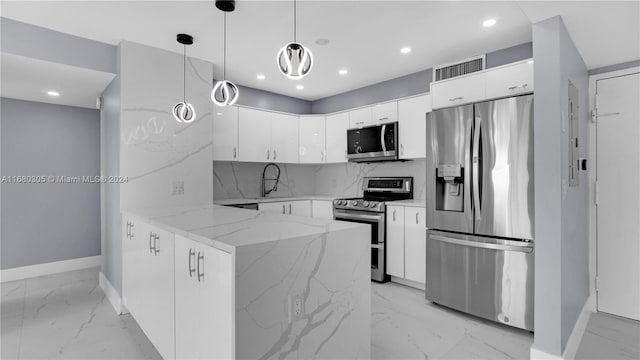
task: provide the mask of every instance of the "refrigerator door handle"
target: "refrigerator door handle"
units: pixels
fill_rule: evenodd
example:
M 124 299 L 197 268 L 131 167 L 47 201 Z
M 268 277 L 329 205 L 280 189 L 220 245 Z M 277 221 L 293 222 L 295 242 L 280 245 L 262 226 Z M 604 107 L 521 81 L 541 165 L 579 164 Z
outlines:
M 533 248 L 529 246 L 518 246 L 497 244 L 474 241 L 459 239 L 452 238 L 436 235 L 430 235 L 431 239 L 447 243 L 464 246 L 479 248 L 508 251 L 529 253 L 533 252 Z
M 474 127 L 473 139 L 472 168 L 473 173 L 472 176 L 472 185 L 474 215 L 476 220 L 480 220 L 481 216 L 481 209 L 479 189 L 479 175 L 480 163 L 481 159 L 479 154 L 480 142 L 481 120 L 476 119 L 476 123 Z

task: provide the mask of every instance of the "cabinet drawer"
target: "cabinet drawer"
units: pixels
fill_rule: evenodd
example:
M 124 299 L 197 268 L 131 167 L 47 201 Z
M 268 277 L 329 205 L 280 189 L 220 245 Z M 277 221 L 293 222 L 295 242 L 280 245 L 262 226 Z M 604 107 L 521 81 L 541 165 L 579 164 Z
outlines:
M 433 109 L 450 107 L 482 100 L 485 98 L 485 72 L 475 74 L 431 84 L 431 89 L 432 105 Z
M 534 88 L 533 79 L 533 64 L 527 61 L 512 65 L 499 68 L 492 70 L 486 72 L 486 99 L 498 98 L 515 95 L 522 93 L 532 92 Z
M 396 101 L 374 105 L 371 110 L 372 110 L 372 124 L 380 124 L 385 123 L 394 122 L 398 121 L 398 102 Z

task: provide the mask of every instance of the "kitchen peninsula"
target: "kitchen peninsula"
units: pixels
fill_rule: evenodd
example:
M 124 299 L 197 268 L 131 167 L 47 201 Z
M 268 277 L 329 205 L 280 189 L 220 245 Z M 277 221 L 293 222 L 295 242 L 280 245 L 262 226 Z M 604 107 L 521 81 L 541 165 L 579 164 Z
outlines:
M 211 205 L 195 207 L 123 211 L 123 303 L 164 358 L 280 358 L 290 356 L 298 358 L 370 358 L 370 249 L 368 228 L 363 225 L 324 219 L 291 216 Z

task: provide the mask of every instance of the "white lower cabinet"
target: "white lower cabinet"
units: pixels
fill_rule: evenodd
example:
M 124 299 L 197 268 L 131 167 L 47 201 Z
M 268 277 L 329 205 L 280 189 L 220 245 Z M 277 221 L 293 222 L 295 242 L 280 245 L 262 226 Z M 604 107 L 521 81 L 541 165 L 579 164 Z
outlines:
M 174 241 L 173 234 L 144 223 L 123 217 L 124 236 L 123 241 L 123 289 L 125 305 L 133 317 L 164 359 L 174 358 L 175 354 L 174 291 Z M 134 223 L 133 230 L 133 236 L 126 236 L 130 221 Z
M 312 209 L 311 213 L 313 218 L 333 219 L 333 202 L 329 200 L 312 200 Z
M 177 235 L 175 241 L 175 316 L 176 320 L 175 329 L 175 358 L 180 359 L 228 359 L 233 358 L 233 323 L 232 286 L 231 282 L 233 278 L 232 267 L 232 255 L 220 250 Z
M 259 211 L 263 211 L 276 213 L 280 214 L 291 215 L 306 217 L 311 217 L 311 200 L 296 200 L 298 201 L 274 202 L 259 203 L 258 207 Z
M 421 207 L 397 206 L 387 206 L 387 237 L 386 241 L 387 251 L 387 274 L 400 278 L 413 281 L 418 283 L 425 284 L 426 266 L 426 224 L 425 219 L 426 213 L 426 209 Z

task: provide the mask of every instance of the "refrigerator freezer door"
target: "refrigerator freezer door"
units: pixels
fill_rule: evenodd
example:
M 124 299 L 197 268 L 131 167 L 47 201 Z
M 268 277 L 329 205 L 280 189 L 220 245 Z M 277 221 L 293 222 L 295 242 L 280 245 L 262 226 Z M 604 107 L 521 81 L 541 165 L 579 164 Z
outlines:
M 478 173 L 473 174 L 474 209 L 475 215 L 475 234 L 489 236 L 533 240 L 534 233 L 533 114 L 533 95 L 526 95 L 476 104 L 474 132 L 479 134 L 480 142 L 473 145 L 473 169 L 478 169 Z M 476 151 L 479 155 L 476 160 Z
M 534 324 L 534 252 L 533 243 L 486 238 L 427 230 L 426 299 L 442 305 L 491 320 L 532 331 Z
M 436 110 L 430 114 L 427 126 L 427 153 L 426 168 L 427 190 L 427 227 L 435 229 L 471 233 L 473 232 L 473 216 L 471 202 L 471 182 L 470 151 L 473 122 L 473 104 L 458 107 Z

